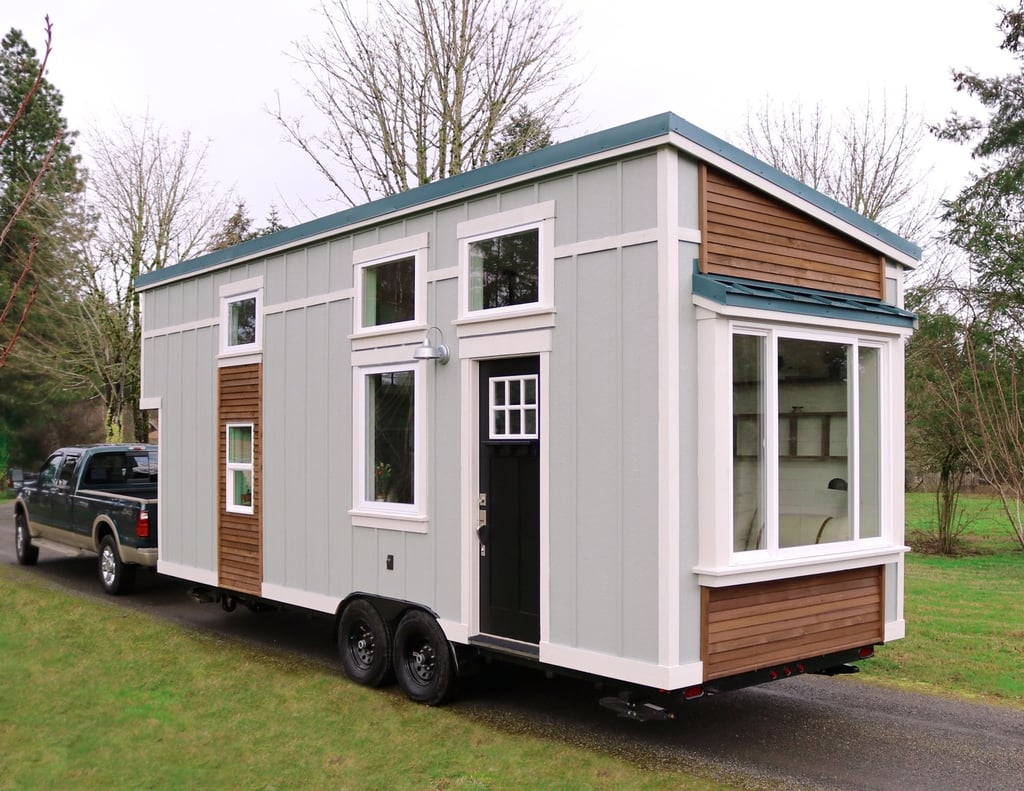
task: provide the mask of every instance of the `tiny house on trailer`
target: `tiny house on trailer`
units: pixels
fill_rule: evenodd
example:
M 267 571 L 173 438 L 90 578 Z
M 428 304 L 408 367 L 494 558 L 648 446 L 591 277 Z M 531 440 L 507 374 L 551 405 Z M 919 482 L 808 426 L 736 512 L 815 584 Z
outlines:
M 904 272 L 920 259 L 918 247 L 670 113 L 552 146 L 143 275 L 143 408 L 160 410 L 160 572 L 189 580 L 221 602 L 267 600 L 338 615 L 340 657 L 349 676 L 373 686 L 394 674 L 414 700 L 437 704 L 475 655 L 498 655 L 688 697 L 836 666 L 871 654 L 873 645 L 903 637 L 903 346 L 916 320 L 901 307 Z

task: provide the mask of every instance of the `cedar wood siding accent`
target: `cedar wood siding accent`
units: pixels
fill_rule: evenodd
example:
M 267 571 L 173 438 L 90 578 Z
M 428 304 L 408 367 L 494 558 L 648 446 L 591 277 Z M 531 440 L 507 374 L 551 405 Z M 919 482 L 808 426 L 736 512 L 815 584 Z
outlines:
M 262 366 L 258 364 L 243 365 L 218 368 L 218 463 L 219 475 L 218 584 L 229 590 L 256 595 L 261 595 L 262 571 L 261 513 L 262 509 L 262 433 L 261 429 L 262 379 Z M 226 509 L 226 425 L 233 422 L 253 422 L 253 515 L 228 513 Z
M 702 655 L 705 681 L 828 653 L 884 642 L 884 566 L 865 568 L 798 578 L 720 588 L 702 588 Z
M 884 296 L 885 263 L 882 255 L 771 197 L 715 169 L 702 165 L 700 181 L 701 202 L 700 217 L 703 241 L 700 262 L 701 272 L 751 279 L 880 299 Z

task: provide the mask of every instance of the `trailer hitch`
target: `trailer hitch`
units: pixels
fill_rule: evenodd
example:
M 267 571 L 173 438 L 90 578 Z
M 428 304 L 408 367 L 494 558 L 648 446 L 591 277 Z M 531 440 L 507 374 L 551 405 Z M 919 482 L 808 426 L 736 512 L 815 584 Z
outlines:
M 628 692 L 613 696 L 602 697 L 598 702 L 601 706 L 617 713 L 619 717 L 640 722 L 669 720 L 676 718 L 673 713 L 662 707 L 647 701 L 634 700 L 632 695 Z

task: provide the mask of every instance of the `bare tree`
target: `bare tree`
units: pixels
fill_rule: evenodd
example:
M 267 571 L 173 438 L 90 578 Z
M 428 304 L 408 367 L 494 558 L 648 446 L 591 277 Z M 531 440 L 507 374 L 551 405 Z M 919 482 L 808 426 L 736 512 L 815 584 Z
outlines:
M 565 122 L 578 86 L 567 76 L 575 61 L 567 44 L 576 30 L 576 18 L 562 15 L 561 6 L 542 0 L 377 0 L 374 13 L 358 18 L 346 0 L 322 0 L 321 9 L 325 24 L 323 40 L 297 43 L 297 59 L 307 70 L 310 82 L 303 92 L 322 117 L 323 128 L 310 133 L 299 118 L 287 116 L 280 105 L 271 112 L 292 142 L 306 153 L 344 201 L 350 205 L 399 192 L 487 164 L 497 141 L 514 111 L 523 108 L 552 129 Z
M 863 109 L 849 109 L 838 122 L 828 116 L 820 103 L 808 111 L 799 103 L 778 108 L 768 99 L 758 111 L 748 115 L 743 132 L 744 144 L 752 153 L 775 167 L 869 218 L 889 226 L 905 238 L 920 239 L 928 235 L 930 222 L 938 215 L 937 201 L 928 199 L 923 189 L 928 170 L 919 169 L 921 146 L 928 130 L 922 119 L 912 112 L 905 96 L 902 105 L 894 111 L 884 97 L 880 110 L 869 100 Z
M 204 252 L 229 213 L 229 195 L 220 193 L 205 180 L 206 146 L 195 148 L 187 132 L 174 138 L 147 117 L 123 120 L 117 134 L 95 133 L 91 147 L 93 167 L 89 185 L 90 206 L 96 217 L 96 233 L 87 243 L 79 276 L 80 299 L 73 337 L 61 338 L 62 358 L 57 367 L 73 387 L 90 387 L 105 405 L 105 437 L 111 441 L 145 440 L 148 429 L 144 414 L 139 411 L 141 334 L 139 297 L 134 284 L 137 276 Z
M 0 359 L 0 370 L 4 367 L 15 345 L 19 339 L 29 313 L 36 299 L 37 289 L 36 284 L 27 282 L 33 266 L 38 240 L 34 236 L 29 242 L 27 250 L 20 251 L 19 266 L 0 309 Z M 46 40 L 44 54 L 34 81 L 20 102 L 17 109 L 0 135 L 0 148 L 8 144 L 18 124 L 25 115 L 31 102 L 43 83 L 46 66 L 52 50 L 52 23 L 47 15 L 45 21 Z M 22 214 L 37 191 L 63 136 L 59 131 L 53 139 L 34 176 L 29 183 L 17 205 L 0 232 L 0 249 L 4 246 L 17 220 Z M 27 289 L 23 303 L 19 306 L 18 299 L 23 288 Z

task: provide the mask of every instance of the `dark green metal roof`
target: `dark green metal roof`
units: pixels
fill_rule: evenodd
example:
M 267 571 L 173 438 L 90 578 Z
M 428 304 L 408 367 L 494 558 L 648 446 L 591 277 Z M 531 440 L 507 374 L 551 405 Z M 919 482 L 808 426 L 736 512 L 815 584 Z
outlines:
M 308 238 L 321 236 L 363 222 L 445 198 L 453 198 L 460 193 L 609 151 L 675 133 L 829 213 L 881 242 L 915 259 L 920 259 L 920 248 L 844 206 L 672 113 L 664 113 L 551 146 L 304 223 L 293 227 L 139 276 L 136 281 L 136 288 L 144 289 L 166 280 L 176 279 L 278 248 L 297 244 Z
M 860 321 L 913 329 L 917 322 L 915 314 L 880 300 L 811 289 L 719 275 L 695 273 L 692 280 L 693 293 L 725 306 L 738 307 L 790 313 L 845 320 Z

